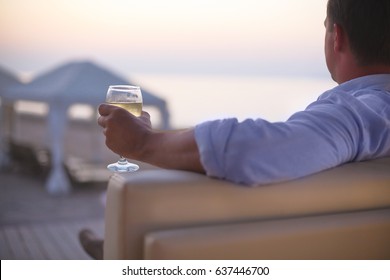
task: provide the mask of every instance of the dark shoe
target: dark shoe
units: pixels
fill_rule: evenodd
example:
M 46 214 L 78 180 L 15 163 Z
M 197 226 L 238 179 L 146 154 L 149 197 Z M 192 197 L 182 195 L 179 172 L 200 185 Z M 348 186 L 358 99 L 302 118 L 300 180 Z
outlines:
M 88 229 L 84 229 L 79 232 L 79 240 L 83 248 L 88 255 L 92 258 L 98 260 L 102 260 L 103 258 L 103 240 L 96 237 L 94 233 L 90 230 Z

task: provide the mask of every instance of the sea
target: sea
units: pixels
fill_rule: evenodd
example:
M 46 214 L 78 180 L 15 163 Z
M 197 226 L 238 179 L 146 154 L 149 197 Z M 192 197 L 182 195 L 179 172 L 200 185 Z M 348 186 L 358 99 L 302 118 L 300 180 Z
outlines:
M 140 74 L 138 75 L 131 75 L 130 79 L 149 91 L 166 100 L 171 116 L 171 125 L 175 128 L 181 128 L 190 127 L 205 121 L 224 118 L 236 118 L 240 121 L 249 118 L 262 118 L 271 122 L 284 121 L 295 112 L 303 110 L 320 95 L 337 84 L 327 77 L 322 78 L 286 77 L 252 76 L 184 75 L 160 74 Z M 151 109 L 150 113 L 153 121 L 153 116 L 159 114 Z
M 251 76 L 180 74 L 146 74 L 142 73 L 136 74 L 132 73 L 129 77 L 130 81 L 166 101 L 170 115 L 170 124 L 173 129 L 191 127 L 205 121 L 224 118 L 236 118 L 240 121 L 250 118 L 262 118 L 271 122 L 284 121 L 295 112 L 303 110 L 320 95 L 327 90 L 336 86 L 336 83 L 327 77 L 320 78 L 316 77 L 291 77 L 269 76 Z M 31 113 L 46 114 L 48 110 L 47 105 L 28 102 L 20 102 L 17 106 L 17 111 L 27 111 Z M 83 105 L 76 105 L 70 109 L 70 116 L 76 118 L 87 118 L 96 113 L 96 109 Z M 158 110 L 147 105 L 143 108 L 150 113 L 153 126 L 158 127 L 161 123 L 161 118 Z

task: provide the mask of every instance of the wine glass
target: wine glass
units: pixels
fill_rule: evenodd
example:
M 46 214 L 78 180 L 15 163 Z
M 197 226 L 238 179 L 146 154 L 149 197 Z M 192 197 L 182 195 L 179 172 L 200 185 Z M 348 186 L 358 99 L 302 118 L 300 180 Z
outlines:
M 132 114 L 136 116 L 141 116 L 142 110 L 142 95 L 141 90 L 139 86 L 123 85 L 111 85 L 108 89 L 106 97 L 106 103 L 123 108 Z M 106 167 L 110 170 L 116 172 L 133 172 L 138 170 L 139 166 L 136 164 L 128 162 L 127 159 L 120 155 L 120 159 L 115 163 L 110 164 Z

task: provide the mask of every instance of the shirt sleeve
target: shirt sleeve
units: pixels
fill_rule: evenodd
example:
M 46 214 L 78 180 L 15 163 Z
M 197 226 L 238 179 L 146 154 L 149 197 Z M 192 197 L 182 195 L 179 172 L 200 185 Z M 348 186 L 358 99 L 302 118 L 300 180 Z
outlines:
M 239 122 L 235 119 L 227 119 L 202 123 L 195 128 L 195 136 L 201 157 L 201 161 L 208 175 L 247 185 L 254 185 L 274 183 L 301 177 L 321 171 L 358 158 L 363 158 L 361 149 L 367 146 L 367 139 L 364 139 L 368 123 L 378 123 L 379 117 L 371 112 L 372 110 L 353 97 L 341 94 L 321 99 L 313 103 L 304 111 L 294 114 L 285 122 L 270 123 L 263 119 L 249 120 Z M 365 146 L 361 147 L 361 142 L 366 142 Z

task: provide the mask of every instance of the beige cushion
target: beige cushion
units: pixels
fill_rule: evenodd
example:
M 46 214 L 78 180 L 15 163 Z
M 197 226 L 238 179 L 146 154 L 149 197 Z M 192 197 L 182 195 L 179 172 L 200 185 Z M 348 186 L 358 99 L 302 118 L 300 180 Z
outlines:
M 284 219 L 267 220 L 255 222 L 190 228 L 152 232 L 146 235 L 144 254 L 144 259 L 264 259 L 390 259 L 390 209 L 386 209 L 308 217 Z

